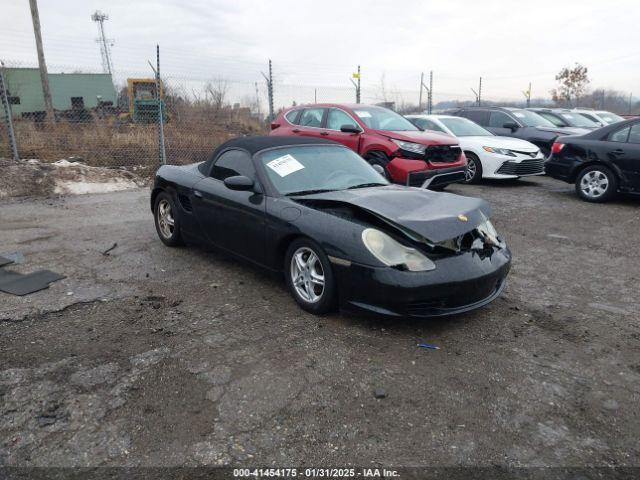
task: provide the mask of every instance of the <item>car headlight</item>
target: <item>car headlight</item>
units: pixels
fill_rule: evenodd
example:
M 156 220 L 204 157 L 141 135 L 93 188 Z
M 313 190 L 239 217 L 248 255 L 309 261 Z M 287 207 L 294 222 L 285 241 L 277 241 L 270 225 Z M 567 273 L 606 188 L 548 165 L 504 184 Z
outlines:
M 417 143 L 401 141 L 402 140 L 390 139 L 397 145 L 402 149 L 414 153 L 421 155 L 424 155 L 427 147 L 425 145 L 417 144 Z
M 410 271 L 426 271 L 433 270 L 437 267 L 432 261 L 417 250 L 413 248 L 407 247 L 398 242 L 388 235 L 376 229 L 368 228 L 362 232 L 362 239 L 364 244 L 371 253 L 379 260 L 386 265 L 394 267 L 401 266 Z
M 484 239 L 493 245 L 501 247 L 504 246 L 504 242 L 500 239 L 497 232 L 495 228 L 490 221 L 487 219 L 476 228 L 477 230 Z
M 487 152 L 502 155 L 511 156 L 515 156 L 515 155 L 511 150 L 507 149 L 490 147 L 486 146 L 481 147 Z

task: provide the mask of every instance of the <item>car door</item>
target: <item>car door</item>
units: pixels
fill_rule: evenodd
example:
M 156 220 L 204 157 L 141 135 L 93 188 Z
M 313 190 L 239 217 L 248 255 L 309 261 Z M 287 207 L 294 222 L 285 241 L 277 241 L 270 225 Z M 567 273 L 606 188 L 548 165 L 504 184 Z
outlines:
M 298 120 L 298 128 L 299 132 L 296 132 L 297 135 L 302 136 L 324 138 L 329 135 L 323 127 L 324 118 L 326 114 L 327 108 L 319 107 L 314 107 L 310 108 L 305 108 L 302 112 Z
M 194 186 L 195 212 L 207 239 L 215 246 L 235 253 L 255 262 L 263 264 L 265 259 L 265 200 L 262 188 L 258 180 L 252 158 L 246 151 L 232 149 L 221 154 L 215 162 L 209 175 Z M 255 183 L 254 191 L 239 191 L 229 189 L 224 183 L 225 178 L 241 175 L 251 178 Z
M 609 134 L 606 143 L 606 153 L 607 159 L 617 167 L 622 173 L 624 178 L 628 181 L 628 185 L 621 185 L 636 191 L 640 191 L 640 123 L 630 124 Z
M 504 125 L 510 123 L 520 125 L 516 120 L 504 112 L 500 111 L 491 111 L 489 116 L 489 120 L 487 129 L 497 135 L 502 136 L 517 137 L 516 133 L 509 128 L 505 128 Z
M 343 132 L 339 129 L 343 126 L 347 125 L 356 127 L 362 130 L 362 128 L 349 114 L 342 110 L 337 108 L 330 108 L 328 110 L 325 128 L 324 130 L 327 134 L 325 138 L 338 142 L 357 152 L 359 151 L 359 146 L 361 135 L 361 133 Z
M 486 128 L 488 127 L 489 116 L 489 112 L 487 110 L 477 109 L 472 110 L 463 110 L 460 115 L 461 116 L 470 120 Z

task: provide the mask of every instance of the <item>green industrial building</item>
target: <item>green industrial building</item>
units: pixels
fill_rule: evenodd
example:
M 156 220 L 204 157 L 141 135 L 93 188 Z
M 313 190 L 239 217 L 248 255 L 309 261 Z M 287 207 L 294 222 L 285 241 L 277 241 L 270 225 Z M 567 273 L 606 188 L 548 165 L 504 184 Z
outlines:
M 99 102 L 111 102 L 115 106 L 117 97 L 111 74 L 77 73 L 49 73 L 48 76 L 54 110 L 61 111 L 66 111 L 74 109 L 91 109 L 99 106 Z M 45 111 L 44 100 L 39 70 L 35 68 L 7 68 L 3 70 L 7 86 L 7 91 L 13 115 L 16 118 L 26 117 Z

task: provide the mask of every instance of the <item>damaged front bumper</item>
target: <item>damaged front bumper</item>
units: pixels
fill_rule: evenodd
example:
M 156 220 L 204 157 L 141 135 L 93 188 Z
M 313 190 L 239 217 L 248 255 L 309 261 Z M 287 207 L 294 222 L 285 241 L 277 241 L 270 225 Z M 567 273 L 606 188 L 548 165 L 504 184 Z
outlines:
M 465 181 L 466 164 L 465 166 L 460 166 L 430 170 L 422 170 L 410 172 L 407 175 L 406 185 L 415 187 L 426 188 L 442 187 L 452 183 L 459 183 Z
M 479 308 L 489 303 L 500 295 L 504 288 L 511 263 L 511 254 L 508 248 L 494 248 L 490 255 L 484 255 L 474 251 L 470 251 L 436 260 L 436 269 L 428 272 L 418 272 L 404 271 L 390 267 L 374 267 L 356 264 L 334 264 L 333 268 L 339 287 L 339 294 L 342 308 L 352 311 L 386 316 L 423 318 L 438 317 L 458 314 Z

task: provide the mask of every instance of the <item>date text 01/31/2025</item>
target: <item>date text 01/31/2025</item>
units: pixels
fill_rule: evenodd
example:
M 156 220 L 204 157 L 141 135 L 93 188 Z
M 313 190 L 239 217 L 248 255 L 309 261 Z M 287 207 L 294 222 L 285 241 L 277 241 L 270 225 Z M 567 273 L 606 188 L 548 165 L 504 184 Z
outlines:
M 364 468 L 360 469 L 352 468 L 305 468 L 301 469 L 295 468 L 242 468 L 233 470 L 233 478 L 263 477 L 302 478 L 388 478 L 399 477 L 399 473 L 395 470 L 391 470 L 376 468 Z

